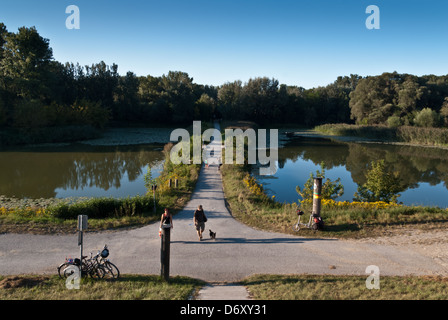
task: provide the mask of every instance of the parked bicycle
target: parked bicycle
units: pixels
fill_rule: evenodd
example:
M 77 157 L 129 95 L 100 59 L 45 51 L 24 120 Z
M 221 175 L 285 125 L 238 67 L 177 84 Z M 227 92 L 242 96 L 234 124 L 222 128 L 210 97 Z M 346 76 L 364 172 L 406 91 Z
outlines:
M 298 209 L 297 211 L 298 219 L 297 223 L 292 226 L 293 231 L 299 232 L 302 227 L 305 227 L 316 231 L 318 230 L 322 230 L 324 226 L 324 223 L 322 218 L 318 215 L 311 212 L 310 215 L 309 219 L 307 223 L 303 223 L 301 222 L 301 218 L 304 214 L 303 210 Z
M 116 279 L 120 277 L 120 272 L 118 268 L 108 259 L 107 259 L 109 255 L 109 250 L 106 245 L 105 245 L 102 251 L 98 251 L 98 254 L 94 257 L 98 264 L 100 266 L 104 269 L 106 278 L 111 278 Z
M 81 276 L 89 276 L 96 279 L 109 278 L 115 279 L 119 278 L 120 274 L 119 269 L 112 263 L 107 258 L 109 255 L 109 250 L 106 244 L 102 251 L 98 251 L 98 252 L 94 257 L 91 252 L 89 260 L 86 255 L 82 257 L 82 266 L 79 258 L 73 259 L 66 259 L 66 262 L 62 264 L 58 267 L 58 273 L 61 278 L 66 278 L 74 273 L 73 266 L 78 267 L 78 271 L 81 264 Z

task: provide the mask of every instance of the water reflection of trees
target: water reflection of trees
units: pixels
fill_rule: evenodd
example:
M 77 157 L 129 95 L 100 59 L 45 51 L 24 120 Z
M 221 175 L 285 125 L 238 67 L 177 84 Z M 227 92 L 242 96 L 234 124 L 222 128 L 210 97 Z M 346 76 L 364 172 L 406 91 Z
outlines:
M 111 188 L 120 188 L 123 177 L 127 175 L 129 181 L 135 181 L 143 172 L 148 164 L 154 166 L 163 161 L 163 155 L 158 146 L 132 146 L 130 147 L 84 148 L 80 150 L 65 149 L 56 151 L 20 152 L 0 152 L 0 194 L 10 196 L 34 198 L 49 197 L 55 197 L 57 188 L 79 190 L 79 189 L 96 187 L 107 191 Z
M 359 185 L 366 182 L 365 174 L 368 167 L 371 162 L 377 160 L 384 159 L 388 167 L 392 170 L 400 173 L 400 177 L 402 181 L 402 189 L 413 188 L 417 187 L 419 183 L 428 183 L 434 186 L 443 182 L 444 186 L 448 188 L 448 150 L 435 148 L 380 144 L 366 143 L 352 143 L 336 142 L 326 139 L 320 139 L 302 138 L 290 144 L 285 148 L 279 149 L 279 168 L 283 167 L 287 160 L 295 162 L 300 158 L 311 161 L 317 165 L 323 161 L 328 169 L 339 166 L 344 166 L 351 174 L 353 181 Z

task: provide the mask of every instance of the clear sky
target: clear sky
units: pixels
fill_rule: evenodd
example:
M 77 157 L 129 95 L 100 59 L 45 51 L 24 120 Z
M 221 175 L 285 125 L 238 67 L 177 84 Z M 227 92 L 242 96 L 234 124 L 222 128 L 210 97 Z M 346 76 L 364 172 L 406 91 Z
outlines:
M 171 71 L 185 71 L 199 84 L 220 85 L 229 81 L 240 80 L 245 82 L 251 78 L 265 76 L 277 79 L 281 83 L 309 88 L 326 85 L 333 82 L 339 76 L 357 74 L 364 76 L 396 71 L 418 75 L 430 74 L 443 75 L 448 74 L 448 0 L 218 0 L 129 0 L 125 1 L 99 0 L 0 0 L 0 21 L 6 24 L 9 31 L 16 32 L 20 26 L 35 26 L 42 36 L 49 39 L 56 60 L 62 62 L 79 62 L 82 66 L 104 61 L 108 64 L 117 63 L 121 75 L 130 70 L 138 75 L 160 76 Z M 66 28 L 66 8 L 70 5 L 78 5 L 80 12 L 80 30 L 70 30 Z M 370 30 L 366 28 L 366 8 L 370 5 L 377 5 L 380 10 L 380 30 Z

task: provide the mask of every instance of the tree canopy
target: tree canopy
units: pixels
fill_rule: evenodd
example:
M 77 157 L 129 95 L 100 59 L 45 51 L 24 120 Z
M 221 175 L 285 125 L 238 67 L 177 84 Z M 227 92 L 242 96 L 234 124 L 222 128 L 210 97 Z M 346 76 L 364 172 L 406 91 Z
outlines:
M 99 128 L 112 124 L 129 123 L 186 124 L 196 120 L 210 120 L 215 117 L 230 120 L 248 120 L 263 124 L 286 123 L 308 126 L 313 126 L 326 123 L 346 123 L 399 125 L 440 126 L 448 124 L 448 76 L 416 76 L 407 74 L 387 73 L 377 76 L 362 77 L 355 74 L 339 77 L 330 85 L 309 89 L 281 84 L 276 79 L 265 77 L 253 78 L 244 83 L 240 79 L 217 86 L 197 84 L 187 72 L 171 71 L 161 76 L 138 76 L 132 72 L 120 75 L 116 64 L 109 65 L 102 61 L 85 67 L 73 62 L 62 63 L 54 60 L 49 40 L 42 37 L 34 27 L 20 27 L 17 32 L 9 32 L 4 24 L 0 22 L 0 126 L 4 128 L 18 128 L 28 130 L 44 127 L 75 125 L 87 125 Z

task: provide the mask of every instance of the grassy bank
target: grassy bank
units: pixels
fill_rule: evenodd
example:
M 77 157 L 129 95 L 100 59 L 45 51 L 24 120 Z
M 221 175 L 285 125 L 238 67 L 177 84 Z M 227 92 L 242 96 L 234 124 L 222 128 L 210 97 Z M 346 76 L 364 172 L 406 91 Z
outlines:
M 448 299 L 448 278 L 432 276 L 399 277 L 385 276 L 380 277 L 380 289 L 367 289 L 366 284 L 367 276 L 302 275 L 256 275 L 248 278 L 243 281 L 243 285 L 247 286 L 254 299 L 263 300 L 444 300 Z
M 0 300 L 187 300 L 197 292 L 204 284 L 202 281 L 185 277 L 172 277 L 169 282 L 162 280 L 159 276 L 151 275 L 124 275 L 115 281 L 82 279 L 80 286 L 80 290 L 68 290 L 65 284 L 65 280 L 61 279 L 57 276 L 12 276 L 6 277 L 0 276 Z
M 304 236 L 334 237 L 341 238 L 357 238 L 386 235 L 399 228 L 404 228 L 408 227 L 426 229 L 446 228 L 448 224 L 448 210 L 432 207 L 412 207 L 382 202 L 338 202 L 330 200 L 323 200 L 321 214 L 325 222 L 325 230 L 316 233 L 309 229 L 303 229 L 298 233 L 292 230 L 292 225 L 297 222 L 296 211 L 298 207 L 297 203 L 281 204 L 270 198 L 264 193 L 263 186 L 248 174 L 248 167 L 241 165 L 222 165 L 222 171 L 224 190 L 229 207 L 234 217 L 242 222 L 255 228 Z M 312 203 L 305 204 L 306 210 L 305 220 L 307 219 Z
M 89 215 L 89 231 L 95 231 L 144 225 L 159 220 L 164 208 L 168 207 L 174 214 L 181 209 L 190 198 L 199 175 L 200 165 L 173 165 L 169 160 L 169 152 L 172 145 L 168 144 L 164 150 L 166 160 L 163 172 L 156 180 L 158 187 L 156 194 L 156 209 L 154 213 L 154 201 L 152 192 L 145 195 L 119 199 L 111 198 L 93 198 L 72 203 L 61 202 L 45 207 L 38 207 L 28 206 L 13 208 L 0 207 L 0 232 L 21 232 L 43 234 L 48 233 L 73 232 L 77 229 L 77 215 Z M 169 179 L 178 181 L 177 188 L 169 187 Z
M 429 146 L 448 147 L 448 128 L 428 128 L 424 127 L 402 126 L 398 127 L 376 126 L 342 124 L 325 124 L 314 128 L 315 131 L 326 135 L 355 137 L 386 142 L 396 142 L 412 144 Z
M 366 288 L 366 276 L 308 275 L 255 275 L 242 280 L 241 284 L 247 287 L 253 300 L 402 300 L 448 300 L 448 278 L 435 276 L 402 276 L 380 276 L 380 290 Z M 151 275 L 124 275 L 116 281 L 82 279 L 80 290 L 68 290 L 65 285 L 65 281 L 56 276 L 20 275 L 22 276 L 0 276 L 0 300 L 188 300 L 195 296 L 201 287 L 206 284 L 202 281 L 181 276 L 172 277 L 169 282 L 162 281 L 159 276 Z

